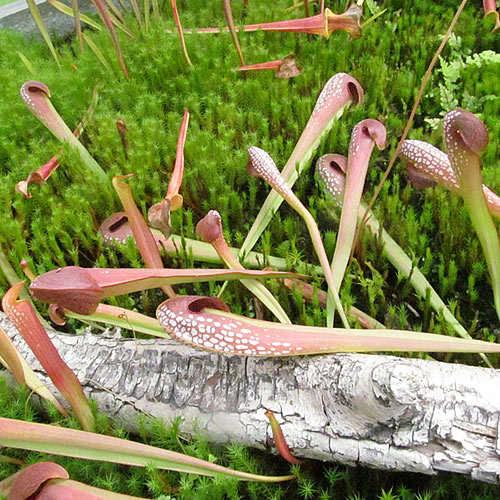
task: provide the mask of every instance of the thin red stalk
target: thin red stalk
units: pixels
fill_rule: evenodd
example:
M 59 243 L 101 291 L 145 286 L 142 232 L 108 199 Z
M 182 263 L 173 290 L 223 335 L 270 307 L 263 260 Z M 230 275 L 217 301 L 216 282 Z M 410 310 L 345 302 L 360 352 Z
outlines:
M 276 447 L 282 458 L 292 464 L 301 464 L 302 461 L 293 456 L 291 452 L 287 443 L 280 425 L 276 418 L 274 414 L 271 410 L 267 409 L 265 415 L 269 420 L 273 434 L 274 439 Z
M 185 42 L 183 29 L 177 7 L 176 0 L 170 0 L 173 12 L 173 14 L 180 41 L 183 53 L 187 63 L 190 67 L 194 67 L 190 59 Z
M 231 7 L 231 0 L 222 0 L 225 16 L 228 23 L 229 30 L 230 32 L 242 66 L 244 66 L 245 62 L 244 58 L 236 31 Z
M 127 79 L 129 78 L 128 72 L 125 63 L 119 42 L 115 29 L 108 12 L 107 9 L 102 0 L 92 0 L 111 37 L 113 45 L 115 49 L 121 69 Z

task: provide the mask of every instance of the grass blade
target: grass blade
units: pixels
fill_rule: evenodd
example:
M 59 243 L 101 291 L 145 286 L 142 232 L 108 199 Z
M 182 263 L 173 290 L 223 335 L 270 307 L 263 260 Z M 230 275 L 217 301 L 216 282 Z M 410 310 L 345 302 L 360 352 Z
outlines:
M 26 0 L 31 14 L 54 59 L 58 67 L 61 68 L 60 60 L 56 51 L 53 45 L 49 34 L 42 19 L 40 12 L 37 5 L 34 0 Z
M 295 476 L 263 476 L 237 471 L 193 457 L 135 442 L 108 436 L 48 425 L 21 421 L 5 418 L 0 418 L 0 445 L 5 446 L 79 458 L 143 467 L 153 465 L 157 468 L 216 477 L 220 476 L 233 477 L 242 480 L 272 482 L 294 479 Z
M 98 59 L 102 64 L 109 72 L 113 71 L 111 66 L 102 53 L 95 43 L 93 42 L 91 38 L 86 35 L 84 31 L 82 34 L 83 38 L 87 44 L 94 53 Z
M 50 5 L 57 9 L 61 12 L 65 14 L 73 17 L 74 13 L 72 9 L 58 0 L 47 0 Z M 81 13 L 79 15 L 81 21 L 90 26 L 94 29 L 98 31 L 102 30 L 102 26 L 97 23 L 87 16 Z
M 178 12 L 176 0 L 170 0 L 173 13 L 174 19 L 178 33 L 179 38 L 181 45 L 184 57 L 189 67 L 194 67 L 190 59 L 185 42 L 184 33 L 181 22 L 180 17 Z

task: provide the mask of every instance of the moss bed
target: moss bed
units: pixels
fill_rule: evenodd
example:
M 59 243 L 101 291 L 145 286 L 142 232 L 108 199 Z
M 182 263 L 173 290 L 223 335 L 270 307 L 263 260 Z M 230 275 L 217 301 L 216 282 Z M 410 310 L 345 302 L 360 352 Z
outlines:
M 152 18 L 149 30 L 140 30 L 134 18 L 127 17 L 136 39 L 118 35 L 131 79 L 122 76 L 107 33 L 86 31 L 113 66 L 109 72 L 88 47 L 81 55 L 75 40 L 57 42 L 62 66 L 59 70 L 44 43 L 0 30 L 0 215 L 2 223 L 0 246 L 20 275 L 19 260 L 26 259 L 37 275 L 59 266 L 142 267 L 141 257 L 131 242 L 117 250 L 106 247 L 96 231 L 101 221 L 121 208 L 118 198 L 106 194 L 97 180 L 87 173 L 77 154 L 65 147 L 60 167 L 45 185 L 31 185 L 32 199 L 23 199 L 13 187 L 60 150 L 60 144 L 28 111 L 19 97 L 19 88 L 26 80 L 41 80 L 50 88 L 54 105 L 71 129 L 75 127 L 88 107 L 95 86 L 99 90 L 99 104 L 81 140 L 109 176 L 134 173 L 131 184 L 137 204 L 143 212 L 164 196 L 175 157 L 178 132 L 185 107 L 192 113 L 185 150 L 186 169 L 182 188 L 184 207 L 172 214 L 173 233 L 196 239 L 195 225 L 211 208 L 220 211 L 228 244 L 240 247 L 269 190 L 264 183 L 246 176 L 247 147 L 255 144 L 269 152 L 281 168 L 287 160 L 310 115 L 320 89 L 335 72 L 350 72 L 363 86 L 366 96 L 364 105 L 350 108 L 334 127 L 293 189 L 317 219 L 329 256 L 333 253 L 339 219 L 324 208 L 331 207 L 315 178 L 313 164 L 320 155 L 332 152 L 346 154 L 352 128 L 363 118 L 375 118 L 386 124 L 389 146 L 372 157 L 365 190 L 365 201 L 371 197 L 401 136 L 426 69 L 458 5 L 454 0 L 438 2 L 385 0 L 378 5 L 388 11 L 365 28 L 361 39 L 351 40 L 345 32 L 337 31 L 327 40 L 302 34 L 257 32 L 239 35 L 248 62 L 263 62 L 295 53 L 303 74 L 291 80 L 276 79 L 271 72 L 237 73 L 238 59 L 229 35 L 186 34 L 186 42 L 194 67 L 189 70 L 183 57 L 168 2 L 161 6 L 161 19 Z M 391 236 L 405 249 L 474 339 L 497 341 L 499 332 L 484 256 L 461 199 L 441 188 L 419 191 L 409 183 L 404 167 L 398 160 L 373 209 Z M 117 491 L 160 498 L 400 498 L 497 498 L 497 489 L 445 474 L 438 479 L 406 474 L 393 474 L 308 462 L 300 468 L 297 483 L 271 486 L 238 483 L 109 465 L 60 459 L 74 478 Z M 481 1 L 467 5 L 429 83 L 409 136 L 444 148 L 437 120 L 454 107 L 463 107 L 480 115 L 490 132 L 490 144 L 482 157 L 484 182 L 494 191 L 500 193 L 500 171 L 497 167 L 500 99 L 498 72 L 498 36 L 490 32 L 491 22 L 482 19 Z M 378 239 L 366 234 L 348 270 L 341 296 L 344 302 L 354 304 L 389 327 L 451 333 L 446 324 L 382 256 Z M 159 424 L 155 432 L 139 439 L 247 470 L 270 473 L 286 473 L 287 467 L 266 455 L 241 448 L 213 449 L 201 439 L 185 442 L 174 427 L 166 429 Z M 255 249 L 287 259 L 292 269 L 311 272 L 305 261 L 317 264 L 304 223 L 283 203 Z M 324 324 L 326 312 L 276 283 L 268 285 L 295 324 Z M 184 28 L 225 25 L 220 2 L 178 2 Z M 0 382 L 0 416 L 50 422 L 58 417 L 39 413 L 26 402 L 27 393 L 12 394 Z M 245 23 L 266 22 L 300 15 L 284 12 L 288 0 L 267 1 L 248 1 Z M 152 315 L 163 297 L 158 290 L 113 298 L 109 302 Z M 233 312 L 255 315 L 252 297 L 239 283 L 230 283 L 222 296 Z M 176 287 L 179 293 L 213 295 L 219 292 L 220 283 Z M 167 268 L 200 266 L 182 252 L 176 257 L 163 259 Z M 432 355 L 437 359 L 481 365 L 480 358 L 472 355 Z M 128 128 L 129 151 L 126 155 L 115 124 L 121 118 Z M 101 417 L 100 431 L 123 434 Z M 241 22 L 243 2 L 233 2 L 234 18 Z M 14 466 L 0 464 L 0 480 L 13 472 Z M 344 0 L 326 3 L 335 12 L 343 12 Z M 35 75 L 21 62 L 17 50 L 33 63 Z M 26 462 L 38 461 L 40 454 L 24 453 Z M 81 323 L 69 321 L 67 331 L 79 331 Z M 0 290 L 4 292 L 9 284 L 0 272 Z M 469 63 L 467 57 L 482 53 L 478 63 Z M 492 363 L 498 368 L 499 356 L 491 356 Z M 314 284 L 324 286 L 318 277 Z

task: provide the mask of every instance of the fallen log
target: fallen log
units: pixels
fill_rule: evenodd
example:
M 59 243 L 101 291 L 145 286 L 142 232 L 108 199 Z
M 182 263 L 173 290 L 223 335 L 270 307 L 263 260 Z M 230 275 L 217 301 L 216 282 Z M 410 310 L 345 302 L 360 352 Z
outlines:
M 168 420 L 182 416 L 181 430 L 188 433 L 195 429 L 214 443 L 237 442 L 253 447 L 266 448 L 272 447 L 272 436 L 265 413 L 268 408 L 275 412 L 290 446 L 296 456 L 389 470 L 436 474 L 440 471 L 450 471 L 467 475 L 474 479 L 494 483 L 500 483 L 500 445 L 498 441 L 500 408 L 500 370 L 381 355 L 342 354 L 300 358 L 260 358 L 217 355 L 193 349 L 170 340 L 135 340 L 91 334 L 70 335 L 49 331 L 56 348 L 81 381 L 87 394 L 96 400 L 100 409 L 132 432 L 137 428 L 137 416 L 143 414 Z M 41 370 L 29 349 L 12 325 L 0 314 L 0 323 L 33 368 Z

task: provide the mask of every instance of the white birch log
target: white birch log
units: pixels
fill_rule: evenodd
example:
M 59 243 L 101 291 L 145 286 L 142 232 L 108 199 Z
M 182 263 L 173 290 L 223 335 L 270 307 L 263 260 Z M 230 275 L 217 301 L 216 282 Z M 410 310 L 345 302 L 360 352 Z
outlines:
M 450 471 L 467 475 L 474 479 L 495 483 L 500 482 L 500 446 L 498 439 L 500 408 L 500 370 L 380 355 L 341 354 L 302 358 L 256 358 L 218 355 L 196 350 L 169 340 L 130 340 L 86 334 L 80 336 L 49 332 L 63 358 L 79 377 L 88 395 L 96 400 L 100 409 L 133 432 L 140 413 L 168 420 L 181 416 L 183 420 L 181 429 L 189 434 L 195 428 L 215 443 L 236 442 L 259 448 L 272 448 L 272 434 L 264 413 L 266 408 L 273 410 L 281 424 L 288 443 L 296 456 L 395 471 L 406 471 L 435 474 L 439 471 Z M 39 366 L 20 336 L 4 316 L 0 316 L 0 324 L 10 335 L 31 366 Z

